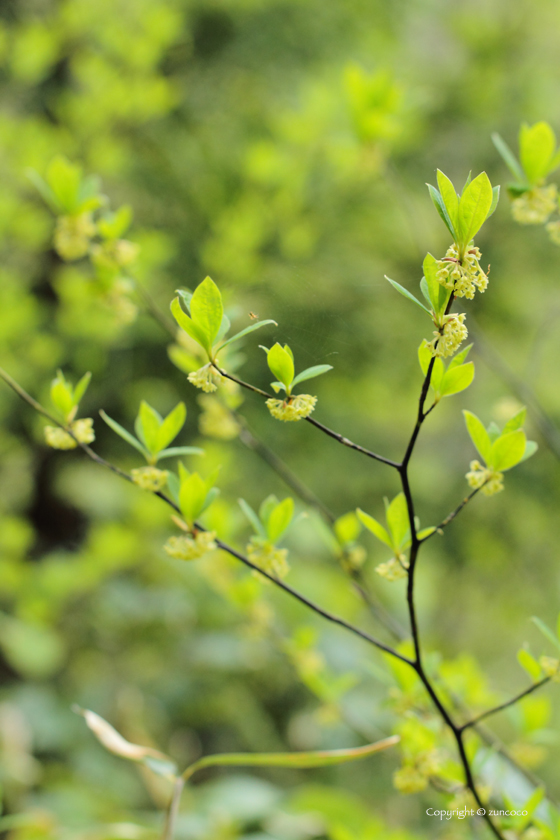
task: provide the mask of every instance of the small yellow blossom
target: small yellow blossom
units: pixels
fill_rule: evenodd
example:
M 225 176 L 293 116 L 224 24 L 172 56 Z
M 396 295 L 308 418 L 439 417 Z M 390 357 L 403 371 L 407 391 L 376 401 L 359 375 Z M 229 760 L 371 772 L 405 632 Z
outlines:
M 488 496 L 495 494 L 503 490 L 503 473 L 494 471 L 482 466 L 478 460 L 473 460 L 470 464 L 470 471 L 466 475 L 469 486 L 473 487 L 474 489 L 481 488 L 481 492 Z
M 555 682 L 560 682 L 560 662 L 558 659 L 546 656 L 540 656 L 539 663 L 545 675 L 550 678 Z
M 139 246 L 127 240 L 121 239 L 106 241 L 100 244 L 96 244 L 92 246 L 91 251 L 93 262 L 100 268 L 114 271 L 119 268 L 127 266 L 135 260 L 139 251 Z
M 313 411 L 317 401 L 317 397 L 305 394 L 283 400 L 270 398 L 265 402 L 272 416 L 282 421 L 296 421 L 308 417 Z
M 367 553 L 364 547 L 359 545 L 356 545 L 349 548 L 345 548 L 342 555 L 342 566 L 349 571 L 355 571 L 360 569 L 364 564 L 367 558 Z
M 555 184 L 551 184 L 547 186 L 537 187 L 524 193 L 512 201 L 512 213 L 514 220 L 521 224 L 542 224 L 546 222 L 551 214 L 557 208 L 557 188 Z
M 428 779 L 422 772 L 415 767 L 407 764 L 398 770 L 393 774 L 393 783 L 395 788 L 400 792 L 406 794 L 413 794 L 425 790 L 428 785 Z
M 560 245 L 560 220 L 555 220 L 557 221 L 550 222 L 546 225 L 546 229 L 552 242 L 557 245 Z
M 188 379 L 192 384 L 206 392 L 213 392 L 217 390 L 218 384 L 223 384 L 226 379 L 217 373 L 210 363 L 209 363 L 195 371 L 188 374 Z
M 90 240 L 97 232 L 90 213 L 86 212 L 75 216 L 66 215 L 58 217 L 54 235 L 54 248 L 61 258 L 67 261 L 77 260 L 88 253 L 90 245 Z
M 269 541 L 256 536 L 252 536 L 247 547 L 247 554 L 250 561 L 271 575 L 280 579 L 286 576 L 289 571 L 289 565 L 287 561 L 288 549 L 279 549 Z
M 44 430 L 46 443 L 52 448 L 63 450 L 69 450 L 78 447 L 78 442 L 88 444 L 95 440 L 95 436 L 92 418 L 84 418 L 76 421 L 70 424 L 70 429 L 77 439 L 77 441 L 61 427 L 46 426 Z
M 183 535 L 170 537 L 164 547 L 165 552 L 174 559 L 189 560 L 196 559 L 217 548 L 215 540 L 215 532 L 203 531 L 198 531 L 192 536 Z
M 391 582 L 407 577 L 408 562 L 403 554 L 398 557 L 392 558 L 388 561 L 377 566 L 375 570 L 380 576 Z
M 476 247 L 471 248 L 460 261 L 457 246 L 453 245 L 447 250 L 445 258 L 438 261 L 437 279 L 445 288 L 452 289 L 456 297 L 465 297 L 472 300 L 476 287 L 481 293 L 486 290 L 488 283 L 488 275 L 480 268 L 481 251 Z
M 238 436 L 240 430 L 240 426 L 230 411 L 215 397 L 204 395 L 200 395 L 197 400 L 203 410 L 199 417 L 198 422 L 199 430 L 203 435 L 223 440 L 231 440 Z
M 133 482 L 143 489 L 153 492 L 161 490 L 165 485 L 167 481 L 167 471 L 159 469 L 153 466 L 147 466 L 139 468 L 133 469 L 131 475 Z
M 464 323 L 466 317 L 464 313 L 456 314 L 452 314 L 443 316 L 443 326 L 433 332 L 434 339 L 425 345 L 431 349 L 432 355 L 439 357 L 444 357 L 452 356 L 458 349 L 460 345 L 468 336 L 468 331 Z

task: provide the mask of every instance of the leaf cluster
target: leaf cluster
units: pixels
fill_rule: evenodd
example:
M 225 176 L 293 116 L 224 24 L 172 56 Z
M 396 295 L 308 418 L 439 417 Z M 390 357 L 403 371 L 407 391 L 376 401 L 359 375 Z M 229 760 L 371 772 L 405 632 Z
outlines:
M 243 499 L 239 499 L 239 504 L 254 530 L 257 536 L 274 544 L 280 540 L 292 522 L 294 514 L 294 502 L 292 498 L 288 497 L 279 502 L 275 495 L 269 495 L 262 503 L 257 514 L 249 504 Z
M 478 417 L 469 411 L 463 411 L 469 435 L 478 452 L 487 468 L 494 472 L 505 472 L 533 455 L 538 448 L 536 442 L 527 440 L 525 433 L 522 428 L 526 415 L 526 409 L 523 408 L 507 422 L 501 431 L 493 421 L 486 429 Z
M 521 124 L 519 136 L 519 161 L 499 133 L 492 134 L 492 139 L 495 146 L 515 180 L 507 185 L 508 191 L 512 197 L 517 197 L 537 186 L 560 165 L 560 151 L 557 147 L 556 136 L 551 126 L 546 121 L 540 121 L 531 126 L 526 123 Z
M 148 464 L 155 464 L 161 459 L 194 454 L 204 454 L 202 449 L 189 446 L 181 446 L 168 448 L 170 443 L 175 439 L 183 427 L 186 420 L 187 412 L 183 402 L 178 403 L 165 419 L 143 399 L 134 425 L 136 437 L 130 433 L 102 410 L 100 414 L 103 419 L 119 436 L 143 455 Z

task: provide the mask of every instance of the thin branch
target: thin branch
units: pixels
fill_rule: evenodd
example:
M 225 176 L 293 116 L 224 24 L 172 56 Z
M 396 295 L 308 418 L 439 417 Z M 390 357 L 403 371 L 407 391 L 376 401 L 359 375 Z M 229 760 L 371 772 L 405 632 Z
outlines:
M 401 466 L 398 462 L 386 458 L 353 442 L 347 438 L 310 417 L 306 417 L 305 420 L 326 434 L 340 443 L 365 455 L 368 457 L 397 469 Z M 244 381 L 220 368 L 216 363 L 212 363 L 216 371 L 222 376 L 229 379 L 242 387 L 268 399 L 275 399 L 276 397 L 263 390 Z
M 456 517 L 463 509 L 476 495 L 482 488 L 486 482 L 483 484 L 476 488 L 466 497 L 460 503 L 436 528 L 436 530 L 419 540 L 420 543 L 424 543 L 436 533 L 443 531 L 444 528 L 453 521 Z
M 533 684 L 509 700 L 482 713 L 458 727 L 459 731 L 462 732 L 471 727 L 476 725 L 488 717 L 497 713 L 515 704 L 522 699 L 549 682 L 552 679 L 548 676 Z
M 169 807 L 167 811 L 162 840 L 173 840 L 175 830 L 175 826 L 179 808 L 182 793 L 185 783 L 185 779 L 180 775 L 176 780 L 173 789 L 172 796 Z

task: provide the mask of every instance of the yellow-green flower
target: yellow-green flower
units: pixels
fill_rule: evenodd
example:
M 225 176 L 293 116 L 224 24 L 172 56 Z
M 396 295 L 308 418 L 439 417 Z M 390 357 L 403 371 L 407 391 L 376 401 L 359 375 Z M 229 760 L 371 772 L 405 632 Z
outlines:
M 405 578 L 407 575 L 407 568 L 408 564 L 406 559 L 402 554 L 397 558 L 395 557 L 384 563 L 378 565 L 375 569 L 376 573 L 390 582 Z
M 486 290 L 488 283 L 488 275 L 480 268 L 481 251 L 476 247 L 470 248 L 461 260 L 459 256 L 459 252 L 455 244 L 447 250 L 445 258 L 438 261 L 437 279 L 445 287 L 453 290 L 455 296 L 472 299 L 477 288 L 481 293 Z
M 495 494 L 503 490 L 503 473 L 493 471 L 481 465 L 477 459 L 470 462 L 470 470 L 466 475 L 467 480 L 469 485 L 475 489 L 481 488 L 481 492 L 488 496 Z
M 282 400 L 270 398 L 265 402 L 272 416 L 284 422 L 293 421 L 297 421 L 305 418 L 311 414 L 317 401 L 317 397 L 304 394 Z
M 460 345 L 468 336 L 468 331 L 464 323 L 466 315 L 463 313 L 458 314 L 455 313 L 443 316 L 443 324 L 433 333 L 434 337 L 431 342 L 427 342 L 427 346 L 431 349 L 432 355 L 440 357 L 446 357 L 454 355 Z
M 406 794 L 412 794 L 424 791 L 428 784 L 428 778 L 413 765 L 407 764 L 402 767 L 394 773 L 393 778 L 394 787 L 400 792 Z
M 88 254 L 91 238 L 96 234 L 96 228 L 90 213 L 86 212 L 75 216 L 65 215 L 57 219 L 54 237 L 54 247 L 61 258 L 67 261 L 76 260 Z
M 197 400 L 203 411 L 199 416 L 198 423 L 200 432 L 204 435 L 224 440 L 230 440 L 238 436 L 240 430 L 240 426 L 230 411 L 220 402 L 219 398 L 206 395 L 200 395 Z
M 207 531 L 198 531 L 193 535 L 188 535 L 174 536 L 170 537 L 164 547 L 164 549 L 168 555 L 175 559 L 188 560 L 196 559 L 217 548 L 215 540 L 216 533 Z
M 288 549 L 279 549 L 270 542 L 259 537 L 252 536 L 247 547 L 247 554 L 250 561 L 274 577 L 281 578 L 285 577 L 289 571 L 289 565 L 287 562 Z
M 143 489 L 153 492 L 161 490 L 165 485 L 167 481 L 167 471 L 159 469 L 153 466 L 144 466 L 144 467 L 133 469 L 131 475 L 133 482 Z
M 95 440 L 95 435 L 92 418 L 83 418 L 70 424 L 70 429 L 77 439 L 77 441 L 61 427 L 46 426 L 44 430 L 46 443 L 52 448 L 63 450 L 69 450 L 78 447 L 78 442 L 88 444 Z
M 546 222 L 551 214 L 557 208 L 557 188 L 555 184 L 551 184 L 547 186 L 537 187 L 524 193 L 512 201 L 512 214 L 514 219 L 521 224 L 542 224 Z
M 217 390 L 217 386 L 225 381 L 224 377 L 217 373 L 210 363 L 209 363 L 195 371 L 188 374 L 188 379 L 192 384 L 206 392 L 213 392 Z

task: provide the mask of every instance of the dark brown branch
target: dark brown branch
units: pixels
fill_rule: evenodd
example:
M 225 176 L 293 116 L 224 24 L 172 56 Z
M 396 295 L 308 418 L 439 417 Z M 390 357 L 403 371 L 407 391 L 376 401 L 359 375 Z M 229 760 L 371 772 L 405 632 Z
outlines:
M 482 488 L 486 482 L 484 484 L 474 489 L 468 496 L 464 498 L 458 506 L 436 527 L 435 531 L 419 540 L 420 543 L 424 543 L 436 533 L 440 532 L 449 524 L 450 524 L 463 509 L 476 495 Z
M 552 678 L 546 677 L 541 680 L 533 684 L 509 700 L 480 714 L 458 727 L 459 731 L 462 732 L 471 727 L 475 726 L 486 718 L 499 712 L 515 704 L 522 699 L 549 682 Z

